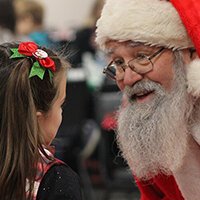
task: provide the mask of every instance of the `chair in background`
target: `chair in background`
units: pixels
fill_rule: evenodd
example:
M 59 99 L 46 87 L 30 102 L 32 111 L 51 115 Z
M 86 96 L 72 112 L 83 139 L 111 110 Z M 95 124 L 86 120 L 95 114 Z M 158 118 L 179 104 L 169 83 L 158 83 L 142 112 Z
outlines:
M 115 133 L 112 126 L 116 126 L 115 114 L 121 102 L 122 95 L 115 86 L 108 82 L 95 96 L 95 108 L 96 118 L 98 123 L 101 127 L 101 138 L 99 143 L 98 148 L 99 167 L 103 183 L 104 190 L 103 200 L 109 200 L 114 193 L 118 192 L 123 194 L 123 196 L 127 196 L 127 199 L 130 199 L 134 192 L 137 193 L 137 190 L 132 174 L 128 168 L 128 167 L 124 160 L 120 155 L 118 146 L 116 142 Z M 104 127 L 104 124 L 102 127 L 102 121 L 105 120 L 105 116 L 108 116 L 114 119 L 109 119 L 110 123 L 109 121 L 107 128 Z
M 85 124 L 83 125 L 82 130 L 81 140 L 82 148 L 78 155 L 77 163 L 78 167 L 78 170 L 81 180 L 82 183 L 84 196 L 86 200 L 92 200 L 96 199 L 96 197 L 93 185 L 87 163 L 90 158 L 95 151 L 99 143 L 101 136 L 101 131 L 99 127 L 95 121 L 90 119 L 91 120 L 87 120 Z

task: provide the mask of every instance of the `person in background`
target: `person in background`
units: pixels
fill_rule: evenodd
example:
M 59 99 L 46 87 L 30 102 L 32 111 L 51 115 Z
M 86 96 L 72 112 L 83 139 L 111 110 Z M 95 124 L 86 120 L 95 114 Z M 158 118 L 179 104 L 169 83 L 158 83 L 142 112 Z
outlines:
M 14 41 L 16 39 L 15 32 L 16 19 L 15 10 L 12 1 L 2 0 L 0 2 L 1 13 L 0 11 L 0 43 L 2 43 L 10 41 Z
M 55 42 L 50 38 L 50 34 L 46 29 L 45 31 L 44 22 L 44 18 L 45 10 L 43 6 L 40 2 L 32 0 L 26 1 L 28 0 L 15 0 L 14 2 L 16 13 L 16 33 L 20 36 L 30 40 L 40 45 L 51 48 L 55 46 Z
M 97 20 L 100 16 L 101 11 L 104 1 L 105 0 L 96 0 L 92 6 L 91 11 L 88 17 L 82 27 L 81 27 L 76 31 L 74 39 L 70 44 L 74 52 L 73 56 L 71 57 L 71 61 L 75 68 L 83 68 L 85 71 L 87 83 L 89 90 L 93 91 L 100 88 L 104 80 L 104 76 L 99 76 L 99 73 L 102 69 L 105 64 L 105 56 L 102 51 L 100 51 L 95 42 L 95 30 L 96 26 L 95 25 Z
M 107 0 L 103 8 L 100 19 L 97 22 L 97 36 L 96 40 L 99 46 L 107 53 L 109 60 L 109 64 L 105 67 L 104 72 L 107 76 L 114 80 L 125 96 L 124 106 L 119 109 L 117 121 L 117 139 L 123 156 L 127 162 L 135 177 L 138 186 L 141 192 L 141 200 L 198 200 L 200 197 L 200 138 L 200 85 L 199 79 L 200 75 L 200 31 L 199 27 L 200 21 L 200 1 L 184 0 L 123 0 Z
M 66 72 L 70 65 L 65 59 L 49 49 L 39 46 L 33 42 L 22 42 L 20 43 L 5 43 L 0 45 L 0 128 L 0 152 L 1 156 L 0 173 L 0 189 L 1 187 L 0 199 L 9 200 L 42 200 L 46 199 L 51 200 L 81 200 L 81 194 L 79 180 L 76 173 L 66 164 L 54 157 L 52 149 L 50 145 L 56 134 L 62 119 L 62 107 L 65 101 L 66 95 Z
M 57 146 L 56 154 L 61 160 L 68 161 L 74 170 L 79 173 L 78 165 L 79 161 L 78 155 L 82 150 L 84 145 L 84 139 L 82 140 L 84 133 L 84 127 L 89 123 L 90 125 L 90 120 L 94 120 L 94 99 L 93 93 L 101 84 L 103 79 L 103 75 L 99 77 L 99 72 L 102 71 L 104 65 L 102 60 L 105 59 L 100 56 L 100 51 L 95 47 L 97 47 L 94 40 L 95 38 L 95 23 L 98 17 L 100 12 L 103 5 L 103 0 L 96 0 L 92 8 L 91 13 L 87 21 L 75 34 L 75 38 L 69 41 L 64 41 L 60 42 L 62 46 L 67 46 L 66 50 L 70 48 L 71 52 L 69 59 L 72 66 L 68 73 L 68 80 L 67 89 L 70 94 L 68 98 L 68 103 L 65 107 L 63 113 L 63 121 L 57 135 L 57 142 L 55 139 L 55 146 Z M 67 153 L 70 149 L 71 154 L 67 154 Z M 90 133 L 86 134 L 89 135 Z

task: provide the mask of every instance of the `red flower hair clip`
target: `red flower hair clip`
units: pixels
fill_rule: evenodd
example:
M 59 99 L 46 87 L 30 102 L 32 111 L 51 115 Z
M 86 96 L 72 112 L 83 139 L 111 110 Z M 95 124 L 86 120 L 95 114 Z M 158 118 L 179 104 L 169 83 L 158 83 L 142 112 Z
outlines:
M 54 74 L 52 73 L 56 71 L 56 67 L 54 61 L 50 58 L 48 56 L 47 52 L 46 52 L 43 50 L 38 48 L 38 45 L 33 42 L 23 42 L 21 43 L 20 43 L 18 48 L 11 48 L 12 53 L 13 53 L 11 57 L 9 58 L 18 58 L 29 57 L 33 57 L 36 61 L 34 62 L 30 72 L 29 77 L 30 78 L 34 76 L 38 76 L 42 81 L 46 70 L 48 70 L 50 78 L 52 79 L 53 75 Z

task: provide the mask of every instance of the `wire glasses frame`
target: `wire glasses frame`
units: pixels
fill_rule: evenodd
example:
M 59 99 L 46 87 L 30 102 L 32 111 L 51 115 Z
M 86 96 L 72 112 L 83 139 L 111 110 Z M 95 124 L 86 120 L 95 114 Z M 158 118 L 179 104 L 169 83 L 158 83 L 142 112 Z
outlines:
M 154 66 L 152 61 L 150 60 L 152 59 L 161 53 L 165 48 L 163 47 L 151 55 L 149 56 L 145 56 L 139 59 L 140 58 L 136 58 L 129 60 L 127 64 L 120 64 L 116 65 L 112 60 L 103 70 L 103 72 L 107 77 L 113 79 L 111 80 L 116 80 L 116 71 L 120 74 L 124 73 L 125 69 L 128 67 L 129 67 L 135 72 L 139 74 L 144 74 L 152 70 Z

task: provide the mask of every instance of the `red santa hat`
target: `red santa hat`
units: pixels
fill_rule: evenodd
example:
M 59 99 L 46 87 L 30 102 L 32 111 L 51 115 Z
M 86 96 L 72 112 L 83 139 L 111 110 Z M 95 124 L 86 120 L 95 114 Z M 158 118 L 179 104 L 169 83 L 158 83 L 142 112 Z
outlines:
M 197 54 L 200 56 L 200 0 L 173 0 L 169 1 L 163 0 L 106 0 L 100 19 L 97 22 L 97 26 L 96 35 L 97 33 L 96 41 L 103 50 L 107 41 L 112 40 L 125 41 L 130 40 L 143 43 L 152 46 L 163 46 L 174 50 L 179 49 L 184 49 L 193 47 L 197 50 Z M 188 92 L 197 97 L 200 97 L 200 58 L 193 60 L 187 70 L 188 88 Z

